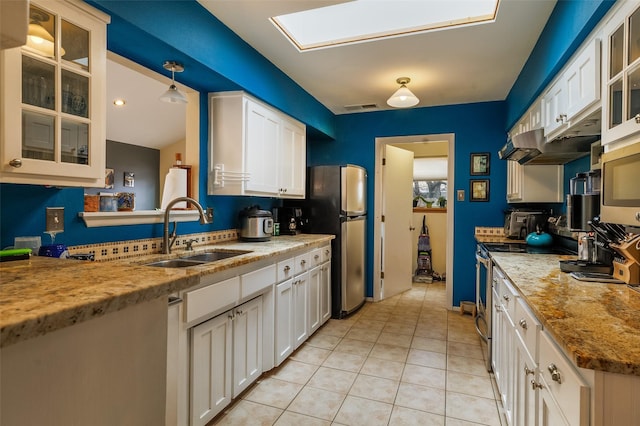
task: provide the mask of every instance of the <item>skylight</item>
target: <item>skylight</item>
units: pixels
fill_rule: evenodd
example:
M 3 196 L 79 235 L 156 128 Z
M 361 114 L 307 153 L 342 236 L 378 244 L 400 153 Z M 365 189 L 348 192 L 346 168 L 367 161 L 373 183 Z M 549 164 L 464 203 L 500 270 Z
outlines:
M 390 37 L 396 37 L 465 25 L 493 22 L 497 14 L 499 0 L 355 0 L 335 5 L 272 17 L 273 24 L 301 51 L 333 47 L 347 44 L 370 41 Z

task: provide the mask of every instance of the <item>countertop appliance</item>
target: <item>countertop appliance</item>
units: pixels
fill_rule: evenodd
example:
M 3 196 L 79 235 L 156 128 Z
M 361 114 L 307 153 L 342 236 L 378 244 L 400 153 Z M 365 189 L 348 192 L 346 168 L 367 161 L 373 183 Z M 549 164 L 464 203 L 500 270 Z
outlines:
M 364 168 L 352 165 L 327 165 L 310 167 L 308 171 L 309 233 L 333 233 L 336 237 L 332 242 L 332 281 L 331 285 L 332 299 L 332 318 L 342 318 L 354 312 L 365 303 L 365 272 L 366 200 L 366 192 L 367 174 Z
M 504 233 L 507 238 L 514 239 L 524 240 L 529 233 L 535 232 L 539 229 L 543 231 L 547 230 L 547 221 L 549 216 L 546 212 L 539 210 L 507 210 L 505 213 L 505 220 Z
M 601 139 L 599 135 L 589 135 L 569 136 L 557 139 L 547 142 L 544 135 L 544 128 L 527 131 L 508 138 L 506 144 L 499 150 L 498 155 L 500 159 L 517 161 L 521 164 L 563 164 L 588 155 L 591 151 L 591 144 Z
M 242 209 L 239 215 L 240 223 L 240 239 L 244 241 L 268 241 L 271 239 L 273 231 L 273 223 L 272 212 L 265 210 L 261 210 L 258 205 Z
M 567 211 L 567 218 L 568 226 L 571 231 L 590 231 L 589 221 L 600 213 L 600 170 L 586 172 L 577 173 L 576 176 L 570 179 L 570 193 L 566 195 Z
M 305 227 L 306 223 L 306 219 L 303 214 L 303 207 L 286 207 L 276 207 L 273 209 L 274 215 L 274 221 L 279 224 L 279 231 L 280 235 L 296 235 L 301 233 Z
M 638 183 L 640 179 L 640 141 L 633 144 L 607 152 L 602 155 L 602 180 L 600 217 L 603 222 L 632 226 L 640 229 L 640 187 Z

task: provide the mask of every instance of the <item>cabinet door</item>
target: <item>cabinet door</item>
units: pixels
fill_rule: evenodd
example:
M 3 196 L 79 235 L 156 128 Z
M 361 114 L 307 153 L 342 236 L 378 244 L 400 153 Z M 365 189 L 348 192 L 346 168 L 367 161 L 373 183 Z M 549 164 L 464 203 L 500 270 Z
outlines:
M 0 182 L 77 186 L 104 186 L 106 104 L 104 100 L 106 64 L 106 23 L 109 19 L 107 15 L 85 4 L 68 4 L 64 2 L 40 2 L 36 1 L 30 3 L 30 13 L 42 16 L 52 35 L 52 42 L 39 45 L 28 42 L 24 47 L 0 51 L 0 83 L 2 90 L 0 125 Z
M 304 127 L 287 120 L 283 120 L 282 125 L 282 133 L 280 141 L 278 173 L 279 175 L 279 188 L 281 197 L 286 198 L 302 198 L 305 196 L 306 176 L 306 134 Z
M 554 399 L 544 381 L 540 376 L 538 383 L 540 387 L 539 392 L 538 423 L 539 426 L 570 426 L 570 423 L 565 418 L 560 407 Z
M 536 426 L 537 404 L 537 392 L 531 383 L 536 377 L 537 365 L 527 350 L 523 341 L 518 337 L 516 337 L 515 354 L 514 399 L 514 412 L 513 414 L 514 424 L 521 426 Z
M 320 306 L 321 300 L 321 267 L 319 266 L 310 270 L 308 274 L 308 324 L 309 328 L 308 335 L 312 335 L 321 325 L 321 310 Z
M 565 72 L 564 76 L 567 90 L 565 112 L 567 116 L 567 120 L 571 120 L 580 113 L 600 99 L 600 40 L 595 39 L 588 45 L 572 63 L 569 69 Z
M 294 332 L 293 280 L 292 277 L 276 286 L 276 323 L 275 338 L 276 358 L 275 362 L 276 366 L 280 365 L 294 350 L 294 344 L 293 340 Z
M 566 118 L 565 108 L 566 88 L 566 81 L 561 77 L 547 92 L 544 96 L 542 101 L 543 105 L 544 116 L 543 120 L 544 124 L 544 134 L 547 136 L 555 131 L 565 124 Z
M 507 202 L 514 202 L 522 200 L 522 191 L 521 191 L 523 172 L 523 166 L 516 161 L 507 161 Z
M 232 363 L 232 337 L 231 312 L 218 316 L 193 328 L 191 332 L 191 378 L 190 382 L 191 406 L 191 425 L 205 425 L 231 401 L 232 389 L 231 383 Z
M 320 288 L 321 296 L 320 304 L 321 320 L 321 324 L 323 324 L 331 318 L 331 262 L 326 262 L 321 266 L 320 283 Z
M 309 272 L 302 273 L 294 278 L 293 289 L 294 337 L 294 350 L 298 348 L 309 336 L 308 331 L 309 330 L 308 323 L 309 284 Z
M 245 170 L 248 175 L 248 180 L 245 185 L 246 191 L 258 193 L 277 195 L 279 191 L 277 166 L 278 156 L 278 142 L 280 135 L 280 118 L 269 110 L 250 100 L 245 100 L 246 115 L 245 142 L 246 158 Z
M 260 296 L 234 309 L 233 320 L 233 358 L 234 362 L 233 373 L 233 397 L 235 398 L 260 376 L 262 372 L 262 297 Z

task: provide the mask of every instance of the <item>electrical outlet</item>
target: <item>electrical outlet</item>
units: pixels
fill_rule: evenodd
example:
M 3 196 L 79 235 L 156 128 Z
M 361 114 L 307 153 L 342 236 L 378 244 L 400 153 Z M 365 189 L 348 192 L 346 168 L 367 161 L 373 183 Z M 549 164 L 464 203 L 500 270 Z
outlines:
M 64 232 L 64 207 L 46 207 L 46 232 L 50 232 L 54 231 L 59 232 Z

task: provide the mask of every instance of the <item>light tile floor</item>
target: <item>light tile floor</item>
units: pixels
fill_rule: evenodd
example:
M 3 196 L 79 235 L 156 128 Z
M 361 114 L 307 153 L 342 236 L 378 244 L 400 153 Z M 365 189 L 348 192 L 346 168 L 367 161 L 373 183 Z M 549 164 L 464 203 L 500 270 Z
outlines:
M 220 425 L 312 426 L 317 425 L 443 425 L 452 426 L 475 425 L 501 425 L 501 402 L 494 397 L 495 382 L 484 366 L 483 356 L 472 316 L 445 309 L 445 287 L 443 283 L 420 284 L 415 282 L 411 290 L 378 303 L 368 303 L 355 314 L 344 320 L 330 320 L 279 367 L 267 373 L 211 424 Z

